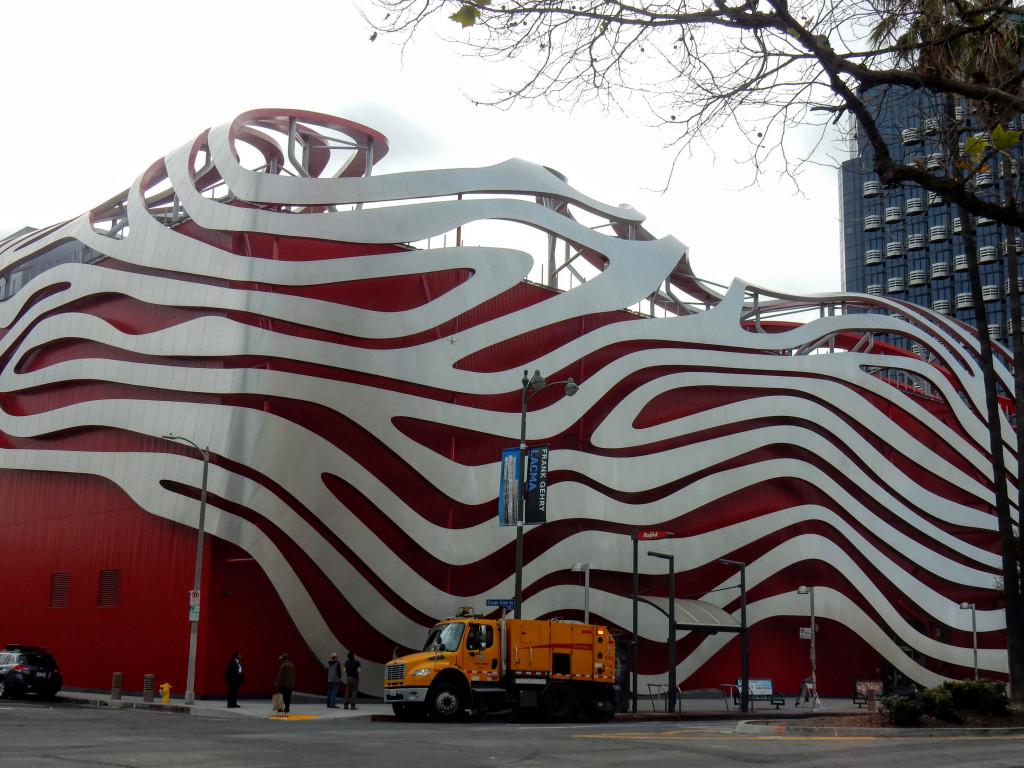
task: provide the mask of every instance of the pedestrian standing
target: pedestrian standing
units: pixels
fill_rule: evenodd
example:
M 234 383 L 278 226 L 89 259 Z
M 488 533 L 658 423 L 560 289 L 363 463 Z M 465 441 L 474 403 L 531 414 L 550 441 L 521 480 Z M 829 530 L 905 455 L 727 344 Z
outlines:
M 337 653 L 332 653 L 327 664 L 327 682 L 328 686 L 327 695 L 327 708 L 338 708 L 336 704 L 336 695 L 341 679 L 342 666 Z
M 225 680 L 227 684 L 228 691 L 227 696 L 227 708 L 238 708 L 239 706 L 237 699 L 240 686 L 244 681 L 244 675 L 240 659 L 240 652 L 234 652 L 225 670 Z
M 283 712 L 286 714 L 290 712 L 290 705 L 292 694 L 296 681 L 296 671 L 294 665 L 290 662 L 288 653 L 283 653 L 280 657 L 281 663 L 279 667 L 275 683 L 275 687 L 282 695 L 284 706 Z
M 349 651 L 347 657 L 344 667 L 346 678 L 346 688 L 344 702 L 344 709 L 356 710 L 356 699 L 358 691 L 359 681 L 360 665 L 353 651 Z

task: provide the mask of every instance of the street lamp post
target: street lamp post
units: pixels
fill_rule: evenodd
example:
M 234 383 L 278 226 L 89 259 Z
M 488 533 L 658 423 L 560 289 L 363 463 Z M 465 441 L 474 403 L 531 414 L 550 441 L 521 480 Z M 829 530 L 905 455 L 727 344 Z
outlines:
M 205 514 L 209 461 L 209 448 L 202 448 L 190 439 L 172 434 L 162 435 L 163 439 L 185 442 L 193 446 L 201 453 L 203 460 L 203 469 L 197 539 L 196 556 L 193 591 L 199 593 L 201 585 L 201 575 L 205 522 Z M 193 618 L 190 616 L 191 622 L 189 653 L 186 686 L 184 701 L 186 705 L 194 705 L 195 697 L 194 686 L 198 636 L 198 610 Z
M 670 628 L 669 637 L 668 660 L 669 669 L 668 674 L 668 711 L 673 714 L 676 709 L 676 625 L 675 617 L 674 556 L 653 552 L 647 552 L 648 556 L 667 560 L 669 572 L 669 620 Z
M 974 677 L 975 680 L 979 680 L 978 653 L 977 634 L 976 625 L 976 604 L 972 602 L 964 602 L 959 605 L 960 609 L 968 609 L 971 611 L 972 627 L 972 639 L 973 655 Z
M 800 586 L 798 589 L 798 594 L 805 595 L 809 595 L 810 619 L 810 651 L 812 695 L 812 710 L 813 708 L 813 702 L 818 699 L 818 690 L 816 680 L 816 627 L 814 601 L 814 586 Z
M 584 572 L 584 588 L 585 592 L 584 605 L 584 624 L 590 624 L 589 620 L 590 614 L 589 610 L 590 572 L 590 563 L 575 563 L 571 568 L 572 572 Z
M 519 450 L 519 465 L 517 491 L 518 495 L 518 506 L 516 526 L 516 561 L 514 619 L 521 619 L 522 595 L 523 542 L 526 509 L 525 492 L 525 479 L 527 456 L 526 430 L 527 405 L 530 398 L 547 387 L 563 384 L 565 395 L 571 397 L 580 389 L 570 376 L 567 380 L 548 383 L 544 377 L 536 370 L 531 378 L 525 369 L 522 381 L 521 419 L 521 436 Z
M 741 625 L 741 683 L 742 687 L 741 694 L 741 712 L 749 712 L 749 653 L 746 606 L 745 569 L 745 563 L 727 559 L 719 559 L 720 563 L 740 568 Z

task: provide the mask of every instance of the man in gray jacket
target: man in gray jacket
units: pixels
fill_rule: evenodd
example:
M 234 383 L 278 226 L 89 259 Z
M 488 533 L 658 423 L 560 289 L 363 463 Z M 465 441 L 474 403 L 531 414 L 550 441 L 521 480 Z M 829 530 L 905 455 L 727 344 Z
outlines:
M 327 664 L 327 682 L 328 686 L 327 693 L 327 708 L 338 708 L 336 704 L 336 696 L 341 679 L 342 665 L 338 658 L 338 653 L 332 653 Z

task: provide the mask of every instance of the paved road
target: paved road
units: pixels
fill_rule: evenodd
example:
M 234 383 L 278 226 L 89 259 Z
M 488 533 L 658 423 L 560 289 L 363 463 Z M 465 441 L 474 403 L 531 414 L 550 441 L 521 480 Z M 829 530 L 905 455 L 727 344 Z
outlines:
M 567 725 L 530 724 L 498 719 L 452 725 L 321 718 L 282 721 L 261 717 L 198 717 L 131 709 L 120 710 L 29 701 L 4 701 L 0 703 L 0 764 L 6 768 L 105 768 L 122 765 L 137 768 L 194 768 L 198 766 L 257 768 L 358 766 L 362 768 L 437 766 L 452 768 L 559 766 L 642 766 L 648 768 L 768 766 L 836 768 L 870 765 L 980 766 L 1021 766 L 1024 737 L 942 738 L 836 738 L 819 735 L 782 737 L 738 734 L 732 721 L 645 722 Z

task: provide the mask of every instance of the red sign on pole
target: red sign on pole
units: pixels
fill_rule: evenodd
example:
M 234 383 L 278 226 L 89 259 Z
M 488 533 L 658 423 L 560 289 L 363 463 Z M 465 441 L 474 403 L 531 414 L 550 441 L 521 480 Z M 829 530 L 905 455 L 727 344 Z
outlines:
M 639 530 L 635 532 L 637 540 L 654 540 L 671 537 L 673 536 L 672 532 L 655 530 Z

